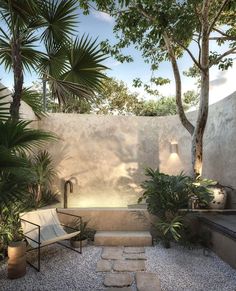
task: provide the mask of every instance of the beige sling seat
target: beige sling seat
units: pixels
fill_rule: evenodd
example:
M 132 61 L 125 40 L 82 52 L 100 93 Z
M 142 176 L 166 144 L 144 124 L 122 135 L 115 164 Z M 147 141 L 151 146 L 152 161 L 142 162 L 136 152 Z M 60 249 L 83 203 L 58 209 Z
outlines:
M 81 218 L 78 216 L 73 215 L 63 212 L 61 212 L 56 209 L 45 209 L 43 210 L 39 210 L 22 213 L 20 214 L 21 224 L 23 231 L 24 236 L 31 247 L 31 251 L 32 250 L 38 249 L 38 268 L 34 266 L 28 262 L 29 264 L 37 270 L 40 271 L 40 248 L 54 243 L 59 243 L 60 241 L 67 240 L 79 234 L 80 230 L 72 228 L 69 226 L 61 224 L 58 217 L 58 213 L 61 213 L 63 215 L 76 216 L 74 217 Z M 63 227 L 64 225 L 69 229 L 72 229 L 73 232 L 67 233 Z M 67 245 L 63 245 L 65 246 L 76 251 L 75 249 L 71 248 Z M 81 253 L 81 247 L 79 253 Z

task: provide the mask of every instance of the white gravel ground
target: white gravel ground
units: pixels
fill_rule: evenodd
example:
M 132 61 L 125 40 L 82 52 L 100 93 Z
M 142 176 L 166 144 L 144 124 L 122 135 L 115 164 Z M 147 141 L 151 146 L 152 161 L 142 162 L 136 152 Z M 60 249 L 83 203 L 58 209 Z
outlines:
M 230 291 L 236 291 L 236 270 L 233 269 L 212 252 L 207 256 L 204 255 L 202 249 L 189 250 L 180 246 L 176 245 L 169 249 L 165 249 L 159 245 L 154 246 L 156 247 L 146 247 L 146 254 L 148 258 L 146 265 L 147 271 L 156 272 L 161 282 L 162 291 Z
M 96 273 L 96 262 L 100 259 L 102 248 L 100 247 L 88 246 L 83 249 L 83 254 L 81 255 L 57 245 L 53 245 L 42 250 L 41 272 L 39 273 L 27 266 L 27 273 L 25 277 L 14 280 L 10 280 L 6 279 L 6 264 L 0 265 L 0 290 L 3 291 L 7 290 L 12 291 L 45 290 L 43 291 L 64 290 L 95 291 L 105 290 L 103 284 L 104 273 Z M 204 256 L 202 250 L 188 250 L 178 246 L 169 249 L 165 249 L 159 245 L 153 247 L 146 247 L 146 254 L 148 259 L 146 263 L 147 271 L 156 272 L 161 281 L 162 290 L 165 291 L 212 291 L 236 291 L 236 271 L 226 264 L 213 253 L 209 256 Z

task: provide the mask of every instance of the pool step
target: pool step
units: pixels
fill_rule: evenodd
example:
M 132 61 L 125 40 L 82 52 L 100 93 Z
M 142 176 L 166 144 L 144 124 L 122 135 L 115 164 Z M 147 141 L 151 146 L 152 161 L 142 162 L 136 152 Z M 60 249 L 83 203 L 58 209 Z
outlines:
M 152 244 L 152 237 L 149 231 L 97 231 L 95 235 L 95 245 L 102 246 L 151 246 Z

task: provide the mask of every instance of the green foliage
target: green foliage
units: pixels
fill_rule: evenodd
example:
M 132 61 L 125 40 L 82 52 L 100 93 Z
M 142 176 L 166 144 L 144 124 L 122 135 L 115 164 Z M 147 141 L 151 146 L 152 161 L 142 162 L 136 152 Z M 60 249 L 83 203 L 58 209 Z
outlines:
M 160 116 L 173 115 L 177 114 L 177 108 L 175 98 L 171 97 L 162 97 L 162 98 L 156 101 L 152 100 L 148 101 L 143 101 L 138 104 L 134 110 L 136 115 L 143 116 Z
M 182 237 L 181 233 L 184 227 L 183 216 L 179 216 L 179 210 L 185 208 L 185 209 L 189 207 L 189 203 L 193 197 L 197 199 L 198 203 L 202 207 L 206 207 L 213 198 L 210 190 L 203 183 L 202 185 L 197 181 L 192 178 L 181 173 L 176 176 L 172 176 L 161 173 L 157 170 L 146 168 L 146 175 L 148 179 L 144 181 L 141 185 L 144 191 L 138 202 L 139 203 L 145 200 L 147 204 L 147 208 L 150 213 L 157 216 L 159 219 L 155 226 L 159 232 L 162 239 L 167 242 L 171 241 L 173 238 L 176 242 Z
M 52 141 L 58 139 L 52 133 L 36 129 L 29 128 L 31 121 L 16 121 L 9 120 L 5 122 L 0 122 L 0 145 L 12 151 L 30 151 L 36 146 L 38 147 L 43 145 L 47 141 Z
M 36 182 L 36 178 L 30 167 L 29 161 L 26 155 L 21 153 L 32 151 L 37 147 L 42 146 L 46 142 L 52 140 L 56 140 L 56 137 L 50 133 L 35 129 L 29 128 L 30 122 L 22 121 L 16 122 L 8 119 L 5 123 L 0 121 L 0 209 L 5 205 L 9 205 L 13 201 L 20 199 L 29 192 L 28 186 Z
M 0 216 L 0 256 L 4 256 L 6 253 L 7 246 L 9 242 L 21 240 L 22 238 L 22 232 L 20 223 L 19 216 L 20 213 L 26 211 L 26 207 L 22 204 L 24 203 L 14 202 L 16 203 L 12 203 L 7 208 L 6 206 L 1 209 Z
M 52 192 L 46 189 L 50 189 L 52 182 L 56 175 L 56 173 L 53 166 L 52 159 L 49 153 L 45 150 L 44 151 L 40 151 L 29 158 L 30 164 L 30 168 L 35 178 L 34 182 L 30 187 L 32 193 L 34 198 L 35 198 L 36 203 L 42 203 L 43 193 L 50 198 Z
M 32 107 L 37 116 L 41 117 L 43 113 L 38 96 L 33 92 L 26 89 L 22 92 L 23 81 L 18 81 L 24 77 L 25 71 L 36 71 L 40 78 L 50 83 L 51 88 L 54 98 L 58 99 L 60 104 L 63 104 L 69 95 L 77 96 L 80 98 L 88 99 L 93 98 L 95 92 L 101 89 L 103 79 L 105 78 L 103 72 L 106 68 L 102 63 L 106 57 L 98 47 L 98 44 L 87 37 L 78 38 L 73 35 L 76 31 L 78 2 L 76 0 L 60 1 L 35 1 L 31 0 L 27 1 L 7 1 L 1 0 L 0 5 L 1 18 L 0 41 L 1 50 L 0 53 L 0 63 L 8 70 L 13 70 L 15 84 L 14 89 L 16 90 L 13 101 L 11 113 L 17 115 L 19 100 L 23 98 Z M 12 58 L 13 50 L 17 46 L 17 54 L 21 58 Z
M 182 173 L 176 176 L 172 176 L 165 174 L 161 173 L 157 170 L 153 170 L 150 168 L 146 168 L 146 175 L 149 179 L 144 181 L 141 186 L 144 190 L 143 195 L 139 198 L 139 202 L 146 199 L 147 206 L 149 212 L 160 217 L 160 218 L 164 218 L 167 212 L 173 214 L 177 213 L 179 209 L 188 208 L 188 203 L 191 197 L 197 197 L 201 205 L 207 206 L 212 199 L 211 192 L 207 188 L 196 183 L 194 179 L 188 176 L 186 176 Z
M 88 239 L 93 240 L 94 238 L 95 231 L 92 229 L 88 227 L 88 225 L 89 221 L 84 221 L 76 218 L 70 225 L 72 227 L 80 230 L 80 234 L 72 238 L 72 240 L 78 241 Z
M 39 93 L 29 88 L 24 88 L 22 93 L 21 98 L 24 102 L 30 106 L 36 116 L 40 119 L 46 116 L 46 114 L 44 111 L 42 101 L 42 95 Z
M 156 223 L 155 225 L 158 230 L 160 231 L 162 239 L 163 238 L 166 242 L 171 241 L 172 237 L 175 241 L 178 241 L 181 237 L 180 231 L 183 227 L 183 217 L 181 216 L 175 216 L 175 217 L 169 220 L 161 220 L 157 222 Z
M 120 115 L 131 114 L 135 111 L 134 110 L 139 102 L 137 94 L 133 93 L 130 93 L 128 88 L 123 81 L 119 81 L 115 79 L 111 78 L 107 78 L 104 83 L 102 92 L 98 94 L 94 105 L 92 105 L 94 111 L 98 114 L 116 114 Z

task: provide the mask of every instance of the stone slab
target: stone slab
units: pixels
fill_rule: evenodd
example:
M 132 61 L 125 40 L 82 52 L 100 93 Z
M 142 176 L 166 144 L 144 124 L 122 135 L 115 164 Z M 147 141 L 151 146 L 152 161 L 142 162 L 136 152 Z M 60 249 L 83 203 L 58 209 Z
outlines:
M 111 262 L 107 260 L 99 260 L 97 263 L 96 272 L 108 272 L 112 270 L 112 262 Z
M 103 291 L 132 291 L 134 290 L 130 287 L 126 287 L 120 288 L 113 287 L 115 288 L 107 288 Z
M 133 253 L 129 254 L 125 254 L 124 252 L 123 257 L 127 260 L 145 260 L 147 259 L 145 254 L 144 253 L 136 254 L 131 254 Z
M 133 281 L 133 277 L 131 274 L 125 273 L 118 274 L 116 273 L 107 273 L 104 280 L 104 285 L 107 287 L 127 287 L 131 285 L 132 285 Z
M 103 249 L 102 256 L 101 254 L 102 259 L 107 260 L 117 260 L 122 259 L 123 249 L 122 247 L 104 247 Z
M 114 262 L 113 269 L 114 271 L 123 272 L 131 272 L 140 271 L 144 271 L 146 270 L 145 266 L 145 262 L 142 260 L 118 260 Z
M 135 247 L 146 246 L 151 246 L 152 244 L 152 237 L 149 231 L 97 231 L 95 235 L 94 242 L 95 245 L 104 246 L 131 246 Z
M 134 254 L 145 253 L 145 251 L 144 247 L 125 247 L 124 249 L 124 253 L 130 254 Z
M 155 273 L 143 272 L 140 272 L 136 273 L 136 278 L 137 290 L 140 291 L 161 291 L 161 286 L 160 281 Z

